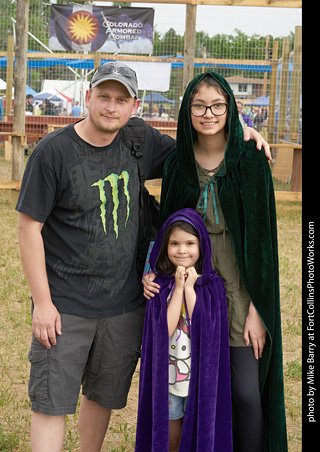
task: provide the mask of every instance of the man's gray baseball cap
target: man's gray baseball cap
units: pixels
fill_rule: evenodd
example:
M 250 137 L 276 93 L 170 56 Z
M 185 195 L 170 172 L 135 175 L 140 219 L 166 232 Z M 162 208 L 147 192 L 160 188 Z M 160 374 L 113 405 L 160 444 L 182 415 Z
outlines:
M 138 84 L 137 77 L 135 71 L 128 66 L 120 62 L 108 62 L 98 67 L 93 76 L 90 83 L 90 87 L 95 87 L 101 83 L 106 81 L 111 80 L 117 81 L 125 86 L 132 97 L 138 98 Z

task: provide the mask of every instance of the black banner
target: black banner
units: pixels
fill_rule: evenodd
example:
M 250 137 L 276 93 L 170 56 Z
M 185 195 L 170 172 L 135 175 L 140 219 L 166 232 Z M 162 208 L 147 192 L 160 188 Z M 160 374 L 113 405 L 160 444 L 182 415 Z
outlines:
M 102 7 L 87 5 L 74 5 L 52 5 L 50 13 L 50 25 L 49 46 L 51 50 L 65 50 L 113 53 L 137 54 L 141 53 L 150 55 L 153 51 L 153 29 L 154 11 L 152 8 L 110 7 Z

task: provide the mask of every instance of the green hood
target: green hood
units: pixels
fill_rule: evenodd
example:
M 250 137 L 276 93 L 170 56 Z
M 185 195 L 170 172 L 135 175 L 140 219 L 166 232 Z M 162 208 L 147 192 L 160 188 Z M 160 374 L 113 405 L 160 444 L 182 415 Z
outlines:
M 196 85 L 209 73 L 225 90 L 229 94 L 230 100 L 228 108 L 228 120 L 227 129 L 233 133 L 228 133 L 228 140 L 225 155 L 225 160 L 223 168 L 219 172 L 218 176 L 222 176 L 233 168 L 238 163 L 240 156 L 244 149 L 245 142 L 243 140 L 243 129 L 240 122 L 236 103 L 230 86 L 223 77 L 211 71 L 209 71 L 198 76 L 189 83 L 184 96 L 179 114 L 177 134 L 177 160 L 180 170 L 184 177 L 193 188 L 198 188 L 199 184 L 193 148 L 193 144 L 196 140 L 196 133 L 192 125 L 189 106 L 192 93 Z

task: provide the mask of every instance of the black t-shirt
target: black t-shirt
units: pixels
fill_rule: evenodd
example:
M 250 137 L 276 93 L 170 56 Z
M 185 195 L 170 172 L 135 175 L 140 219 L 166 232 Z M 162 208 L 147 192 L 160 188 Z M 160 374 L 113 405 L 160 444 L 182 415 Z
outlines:
M 16 209 L 20 212 L 30 215 L 37 221 L 44 223 L 42 233 L 45 249 L 47 273 L 53 302 L 59 311 L 89 318 L 97 318 L 110 317 L 133 310 L 143 302 L 142 285 L 136 270 L 136 259 L 139 218 L 139 177 L 136 159 L 120 140 L 119 133 L 110 145 L 103 147 L 95 147 L 82 140 L 74 130 L 74 125 L 71 125 L 47 135 L 36 147 L 28 160 Z M 175 145 L 175 141 L 147 125 L 146 140 L 144 146 L 144 165 L 147 179 L 161 177 L 164 161 Z

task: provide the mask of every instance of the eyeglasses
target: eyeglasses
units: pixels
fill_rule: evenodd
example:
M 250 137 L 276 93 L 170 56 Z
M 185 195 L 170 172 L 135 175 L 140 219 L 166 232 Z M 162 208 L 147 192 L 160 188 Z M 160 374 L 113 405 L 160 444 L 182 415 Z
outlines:
M 216 116 L 221 116 L 225 114 L 227 110 L 228 104 L 226 103 L 216 103 L 209 106 L 206 106 L 202 104 L 194 104 L 190 105 L 190 109 L 193 116 L 198 117 L 204 116 L 207 112 L 208 109 L 210 109 L 211 113 Z

